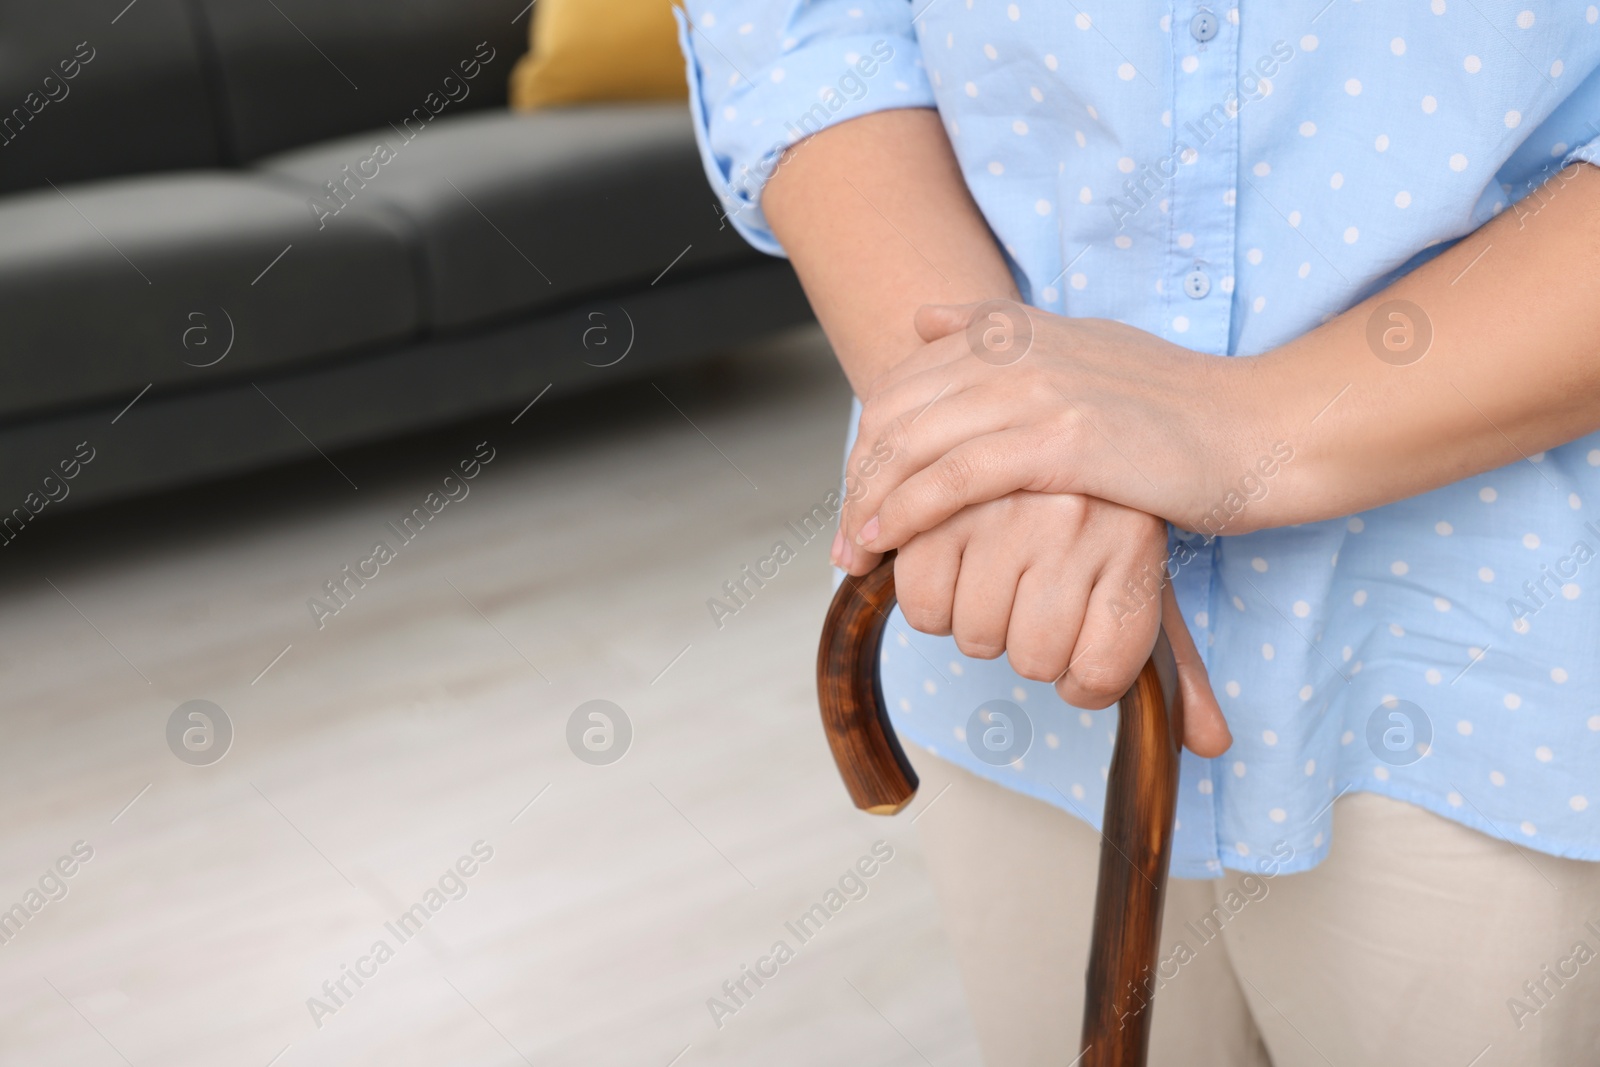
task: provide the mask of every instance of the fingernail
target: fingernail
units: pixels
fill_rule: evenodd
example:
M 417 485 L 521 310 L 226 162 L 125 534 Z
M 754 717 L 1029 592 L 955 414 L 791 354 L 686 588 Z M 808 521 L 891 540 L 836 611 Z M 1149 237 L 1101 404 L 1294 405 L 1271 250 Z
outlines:
M 842 526 L 836 532 L 830 552 L 830 559 L 835 566 L 841 566 L 841 552 L 845 544 Z
M 878 517 L 875 515 L 864 524 L 856 539 L 856 544 L 866 546 L 877 538 L 880 526 Z

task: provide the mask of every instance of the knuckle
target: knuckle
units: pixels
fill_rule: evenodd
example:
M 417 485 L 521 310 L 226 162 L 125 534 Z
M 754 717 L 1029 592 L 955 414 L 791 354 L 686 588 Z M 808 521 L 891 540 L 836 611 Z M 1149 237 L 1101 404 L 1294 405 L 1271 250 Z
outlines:
M 918 632 L 932 636 L 946 636 L 950 635 L 949 612 L 931 604 L 907 604 L 902 602 L 902 611 L 909 625 Z
M 1093 708 L 1103 708 L 1117 701 L 1127 689 L 1128 681 L 1120 671 L 1100 664 L 1080 664 L 1071 668 L 1071 676 L 1077 691 L 1084 698 L 1094 702 L 1086 706 Z
M 847 498 L 853 505 L 873 496 L 872 482 L 894 464 L 895 459 L 905 453 L 907 437 L 904 422 L 895 418 L 878 430 L 863 424 L 846 470 Z M 865 443 L 869 441 L 873 442 L 870 448 Z
M 1058 656 L 1052 656 L 1043 649 L 1026 647 L 1020 648 L 1013 646 L 1008 651 L 1008 656 L 1012 669 L 1018 674 L 1030 680 L 1040 682 L 1054 682 L 1062 672 L 1062 665 Z
M 912 510 L 903 485 L 897 487 L 880 501 L 876 510 L 884 530 L 899 530 L 908 526 L 912 515 Z
M 942 493 L 953 498 L 961 498 L 973 483 L 975 472 L 969 459 L 958 454 L 948 454 L 931 469 L 932 484 Z
M 936 636 L 950 635 L 954 593 L 950 547 L 938 539 L 920 536 L 913 538 L 900 549 L 895 561 L 895 573 L 898 603 L 908 624 L 919 632 Z
M 930 590 L 913 587 L 900 592 L 898 600 L 902 613 L 910 626 L 918 632 L 938 636 L 949 635 L 951 606 L 947 597 L 942 597 Z
M 955 633 L 955 639 L 958 649 L 966 656 L 977 659 L 990 660 L 998 658 L 1004 650 L 1003 644 L 986 635 L 975 635 L 958 629 Z
M 1056 691 L 1063 701 L 1073 707 L 1089 710 L 1102 710 L 1112 705 L 1112 701 L 1101 698 L 1084 690 L 1072 679 L 1067 678 L 1056 683 Z
M 880 432 L 878 442 L 884 453 L 880 458 L 881 465 L 886 466 L 894 462 L 896 458 L 909 453 L 910 429 L 908 421 L 902 416 L 897 416 L 887 422 Z
M 863 402 L 861 415 L 857 425 L 857 448 L 859 449 L 869 442 L 875 442 L 881 437 L 886 419 L 882 400 L 870 399 Z
M 1062 524 L 1065 528 L 1072 530 L 1081 529 L 1089 519 L 1091 502 L 1090 498 L 1077 494 L 1033 494 L 1038 498 L 1044 501 L 1051 512 L 1051 522 Z
M 1049 431 L 1051 438 L 1060 446 L 1075 452 L 1081 448 L 1086 430 L 1086 420 L 1078 406 L 1057 395 L 1055 399 L 1055 409 L 1056 413 Z
M 877 425 L 880 420 L 879 416 L 884 410 L 882 395 L 874 391 L 869 391 L 869 395 L 860 403 L 862 409 L 859 424 L 862 433 Z

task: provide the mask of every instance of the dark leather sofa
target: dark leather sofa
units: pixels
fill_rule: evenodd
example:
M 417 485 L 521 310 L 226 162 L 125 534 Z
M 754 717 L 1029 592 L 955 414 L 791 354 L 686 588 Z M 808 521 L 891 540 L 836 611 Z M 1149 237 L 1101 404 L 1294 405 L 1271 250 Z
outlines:
M 549 384 L 565 390 L 620 381 L 805 320 L 809 314 L 788 264 L 755 254 L 718 218 L 683 105 L 616 105 L 517 114 L 506 109 L 506 80 L 528 37 L 524 0 L 0 0 L 0 517 L 35 508 L 74 463 L 67 507 L 212 478 L 527 403 Z

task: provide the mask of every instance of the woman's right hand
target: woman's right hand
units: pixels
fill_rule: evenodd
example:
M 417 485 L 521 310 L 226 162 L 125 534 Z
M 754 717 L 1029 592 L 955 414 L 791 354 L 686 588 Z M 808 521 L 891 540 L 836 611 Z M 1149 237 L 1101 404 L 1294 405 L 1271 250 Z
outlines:
M 1120 699 L 1138 677 L 1164 622 L 1177 664 L 1184 712 L 1184 744 L 1198 755 L 1212 758 L 1225 752 L 1232 740 L 1197 650 L 1166 578 L 1167 524 L 1147 514 L 1083 495 L 1018 492 L 964 509 L 933 529 L 915 536 L 899 550 L 895 564 L 897 600 L 910 626 L 926 634 L 952 635 L 964 655 L 990 660 L 1006 653 L 1015 672 L 1031 680 L 1052 682 L 1065 702 L 1086 709 L 1106 708 Z M 859 575 L 875 566 L 878 557 L 836 539 L 836 562 Z

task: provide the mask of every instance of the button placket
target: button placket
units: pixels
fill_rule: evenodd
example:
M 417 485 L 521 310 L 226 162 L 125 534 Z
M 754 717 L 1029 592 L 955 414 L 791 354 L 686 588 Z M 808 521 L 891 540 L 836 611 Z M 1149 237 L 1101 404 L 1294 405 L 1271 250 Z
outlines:
M 1163 287 L 1168 294 L 1167 327 L 1169 339 L 1195 350 L 1224 355 L 1231 339 L 1231 300 L 1217 284 L 1233 257 L 1236 198 L 1228 196 L 1238 168 L 1238 66 L 1239 28 L 1203 3 L 1194 3 L 1187 21 L 1187 34 L 1174 25 L 1173 109 L 1174 158 L 1178 161 L 1171 187 L 1168 221 L 1172 232 Z

